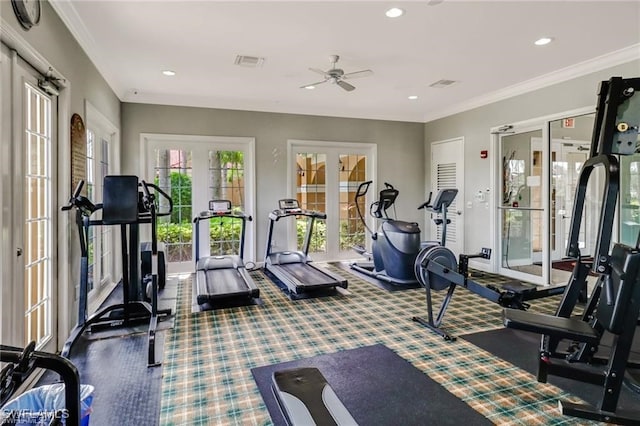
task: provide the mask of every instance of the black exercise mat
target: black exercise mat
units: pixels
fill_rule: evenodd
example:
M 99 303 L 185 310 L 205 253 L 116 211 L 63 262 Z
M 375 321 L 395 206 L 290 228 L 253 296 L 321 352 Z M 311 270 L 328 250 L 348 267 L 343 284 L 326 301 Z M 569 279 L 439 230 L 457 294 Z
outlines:
M 460 336 L 463 339 L 532 374 L 537 375 L 540 335 L 511 329 L 506 328 Z M 548 382 L 574 395 L 595 406 L 599 403 L 602 392 L 602 387 L 586 383 L 550 375 L 548 378 Z M 640 405 L 640 394 L 632 391 L 624 385 L 623 387 L 618 404 L 618 408 L 637 409 Z M 636 335 L 633 351 L 631 358 L 636 360 L 640 358 L 640 340 Z M 605 357 L 609 351 L 603 348 L 598 352 Z
M 132 425 L 141 426 L 155 426 L 159 424 L 162 378 L 162 366 L 147 368 L 148 354 L 148 337 L 146 333 L 142 333 L 91 341 L 82 336 L 73 347 L 70 358 L 79 371 L 81 383 L 95 386 L 91 407 L 90 426 Z M 162 361 L 165 331 L 156 333 L 156 362 Z M 50 384 L 59 381 L 59 375 L 49 371 L 39 380 L 38 385 Z
M 401 291 L 405 290 L 421 288 L 421 285 L 417 282 L 413 284 L 409 284 L 405 285 L 400 284 L 396 285 L 382 280 L 377 279 L 361 272 L 353 269 L 350 267 L 349 263 L 341 262 L 331 262 L 330 265 L 334 266 L 352 274 L 363 280 L 376 286 L 381 289 L 388 291 Z
M 254 368 L 251 371 L 275 426 L 286 424 L 274 396 L 271 386 L 271 379 L 274 371 L 300 367 L 317 367 L 359 425 L 424 425 L 428 424 L 447 425 L 480 425 L 492 423 L 461 400 L 384 345 L 378 344 L 370 346 L 283 363 Z
M 77 368 L 80 374 L 81 383 L 93 385 L 95 389 L 90 420 L 92 426 L 128 424 L 156 426 L 159 421 L 162 378 L 162 366 L 148 368 L 148 321 L 141 324 L 104 330 L 91 333 L 87 331 L 77 339 L 71 350 L 70 359 Z M 171 309 L 171 315 L 158 322 L 155 347 L 155 362 L 163 362 L 165 330 L 174 327 L 178 288 L 184 281 L 174 277 L 167 277 L 166 287 L 159 292 L 158 309 Z M 103 303 L 100 309 L 122 302 L 122 284 L 120 283 Z M 37 386 L 60 381 L 58 374 L 48 371 L 39 379 Z

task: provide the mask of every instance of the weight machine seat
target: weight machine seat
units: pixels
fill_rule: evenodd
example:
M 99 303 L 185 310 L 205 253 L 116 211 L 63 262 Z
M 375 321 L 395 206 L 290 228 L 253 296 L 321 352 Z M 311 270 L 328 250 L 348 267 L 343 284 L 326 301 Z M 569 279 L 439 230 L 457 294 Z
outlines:
M 505 327 L 542 334 L 563 339 L 569 339 L 591 344 L 598 344 L 600 340 L 601 336 L 590 324 L 579 319 L 559 317 L 552 315 L 548 315 L 513 309 L 506 308 L 503 312 L 503 322 Z

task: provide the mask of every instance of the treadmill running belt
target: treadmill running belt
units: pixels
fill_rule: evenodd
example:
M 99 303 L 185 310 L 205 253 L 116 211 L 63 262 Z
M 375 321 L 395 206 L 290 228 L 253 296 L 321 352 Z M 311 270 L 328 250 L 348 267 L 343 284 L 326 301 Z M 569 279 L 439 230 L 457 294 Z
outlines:
M 311 265 L 304 263 L 290 263 L 288 264 L 280 264 L 278 266 L 294 277 L 300 282 L 310 287 L 320 285 L 328 285 L 335 284 L 335 280 L 331 277 Z
M 202 270 L 197 271 L 197 295 L 198 303 L 201 304 L 211 300 L 233 297 L 245 294 L 249 297 L 250 291 L 238 270 L 234 268 L 226 268 L 224 269 Z

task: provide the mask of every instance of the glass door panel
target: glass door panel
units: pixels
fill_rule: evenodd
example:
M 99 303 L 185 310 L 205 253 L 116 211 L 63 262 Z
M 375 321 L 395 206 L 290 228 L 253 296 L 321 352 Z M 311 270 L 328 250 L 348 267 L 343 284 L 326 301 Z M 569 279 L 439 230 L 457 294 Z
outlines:
M 192 210 L 192 155 L 191 151 L 176 149 L 155 149 L 154 182 L 158 187 L 171 196 L 173 203 L 173 210 L 170 216 L 163 216 L 158 218 L 158 241 L 165 243 L 165 255 L 168 263 L 181 263 L 192 262 L 192 221 L 193 217 Z M 159 211 L 166 211 L 168 206 L 159 205 Z
M 101 227 L 89 227 L 88 232 L 87 247 L 89 256 L 88 261 L 88 281 L 89 299 L 93 298 L 101 287 L 107 283 L 113 281 L 112 275 L 114 254 L 112 249 L 114 232 L 112 226 L 103 226 Z M 102 199 L 104 177 L 109 174 L 109 142 L 104 139 L 97 137 L 95 132 L 89 129 L 87 133 L 87 156 L 86 179 L 87 197 L 94 202 Z M 92 219 L 98 219 L 102 216 L 100 209 Z
M 245 212 L 245 190 L 244 181 L 245 177 L 244 162 L 244 153 L 240 151 L 208 151 L 209 162 L 208 173 L 209 178 L 208 195 L 208 200 L 222 199 L 231 201 L 232 210 Z M 241 242 L 241 220 L 225 217 L 223 218 L 213 218 L 209 220 L 209 232 L 205 237 L 209 239 L 209 255 L 230 255 L 239 254 Z
M 296 153 L 297 175 L 296 196 L 301 208 L 326 213 L 326 178 L 327 158 L 326 154 L 314 153 Z M 309 252 L 311 254 L 326 253 L 327 249 L 327 225 L 325 220 L 316 220 L 314 226 Z M 298 250 L 302 250 L 305 236 L 307 231 L 308 217 L 301 216 L 296 219 L 296 238 Z
M 353 246 L 365 247 L 366 241 L 365 229 L 363 224 L 358 215 L 355 203 L 355 196 L 359 185 L 366 180 L 366 156 L 362 155 L 357 155 L 339 154 L 340 210 L 339 249 L 342 253 L 351 251 Z M 366 212 L 364 198 L 359 198 L 360 212 Z
M 500 146 L 502 158 L 502 199 L 501 212 L 502 236 L 500 265 L 504 274 L 513 271 L 520 274 L 543 277 L 543 265 L 542 252 L 544 245 L 544 186 L 543 170 L 544 152 L 541 145 L 542 133 L 541 129 L 525 132 L 500 136 Z
M 52 340 L 53 320 L 52 294 L 53 290 L 53 267 L 52 260 L 53 250 L 52 181 L 52 149 L 53 139 L 52 116 L 52 103 L 50 98 L 29 83 L 24 84 L 24 122 L 25 160 L 23 196 L 24 216 L 23 228 L 24 260 L 24 278 L 23 285 L 24 317 L 23 344 L 35 341 L 38 348 L 42 348 L 46 342 Z

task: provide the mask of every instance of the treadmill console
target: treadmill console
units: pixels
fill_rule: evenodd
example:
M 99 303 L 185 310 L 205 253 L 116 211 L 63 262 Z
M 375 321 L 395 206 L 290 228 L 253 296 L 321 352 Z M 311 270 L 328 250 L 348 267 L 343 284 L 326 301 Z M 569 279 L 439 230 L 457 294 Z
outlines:
M 228 214 L 231 212 L 231 201 L 227 200 L 209 200 L 209 211 L 212 213 L 217 215 Z
M 284 212 L 290 213 L 291 212 L 301 212 L 302 210 L 299 205 L 298 201 L 295 199 L 282 199 L 280 200 L 279 201 L 279 208 Z

